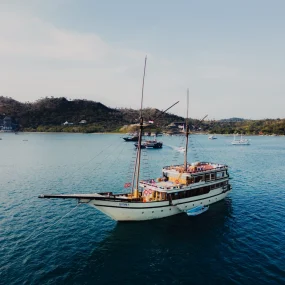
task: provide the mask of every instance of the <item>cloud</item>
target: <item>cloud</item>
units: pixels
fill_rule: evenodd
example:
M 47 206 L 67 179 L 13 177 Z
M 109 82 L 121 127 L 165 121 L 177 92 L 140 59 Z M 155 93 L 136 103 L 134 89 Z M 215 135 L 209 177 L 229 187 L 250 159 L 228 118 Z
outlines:
M 38 16 L 19 10 L 9 11 L 1 8 L 0 15 L 0 95 L 9 96 L 22 101 L 32 101 L 44 96 L 64 96 L 68 98 L 83 98 L 99 101 L 111 107 L 126 107 L 139 108 L 141 91 L 144 57 L 148 54 L 148 61 L 146 77 L 144 106 L 165 109 L 179 99 L 181 104 L 176 105 L 171 112 L 184 116 L 186 112 L 185 104 L 186 100 L 186 88 L 190 87 L 190 117 L 199 118 L 206 114 L 217 119 L 225 117 L 272 117 L 277 116 L 282 117 L 283 112 L 281 103 L 272 110 L 267 108 L 273 101 L 267 94 L 276 94 L 280 103 L 281 97 L 281 91 L 285 89 L 282 76 L 283 69 L 274 73 L 274 69 L 258 68 L 255 65 L 259 58 L 250 63 L 238 54 L 228 54 L 223 51 L 216 53 L 210 47 L 206 47 L 202 50 L 196 50 L 190 47 L 186 55 L 174 54 L 170 59 L 162 57 L 158 52 L 152 53 L 141 50 L 127 48 L 124 43 L 111 43 L 95 33 L 86 33 L 60 28 L 49 22 L 43 20 Z M 169 44 L 175 44 L 175 38 L 169 38 Z M 256 111 L 257 101 L 262 102 Z
M 105 62 L 109 57 L 113 58 L 117 54 L 122 52 L 122 50 L 116 50 L 106 43 L 97 34 L 82 34 L 58 28 L 49 23 L 45 22 L 38 18 L 20 14 L 1 13 L 0 22 L 0 38 L 1 42 L 0 49 L 0 55 L 5 56 L 21 56 L 35 58 L 39 57 L 49 59 L 80 61 L 85 61 L 99 63 Z M 125 51 L 123 55 L 132 58 L 141 56 L 140 52 L 134 51 Z
M 44 96 L 65 96 L 69 98 L 85 98 L 101 102 L 112 107 L 124 107 L 139 108 L 145 52 L 122 47 L 118 44 L 110 44 L 94 33 L 79 33 L 59 28 L 36 17 L 25 14 L 0 13 L 0 57 L 2 64 L 0 68 L 0 94 L 13 97 L 22 101 L 32 101 Z M 143 106 L 165 109 L 175 101 L 175 86 L 182 84 L 182 78 L 171 68 L 172 63 L 168 60 L 160 59 L 148 53 L 147 81 L 145 88 L 148 94 Z M 165 78 L 172 78 L 165 85 Z
M 60 29 L 49 23 L 43 21 L 37 17 L 27 15 L 1 12 L 0 14 L 0 56 L 2 64 L 0 68 L 1 82 L 1 91 L 4 95 L 17 97 L 21 96 L 23 100 L 32 100 L 44 96 L 53 95 L 57 96 L 80 97 L 95 95 L 93 100 L 103 100 L 106 94 L 112 94 L 115 99 L 114 105 L 121 100 L 116 100 L 116 92 L 120 95 L 124 86 L 134 90 L 134 80 L 128 84 L 126 80 L 134 74 L 129 72 L 143 66 L 144 53 L 140 51 L 124 49 L 115 45 L 111 46 L 95 34 L 81 33 Z M 113 100 L 106 100 L 110 105 Z

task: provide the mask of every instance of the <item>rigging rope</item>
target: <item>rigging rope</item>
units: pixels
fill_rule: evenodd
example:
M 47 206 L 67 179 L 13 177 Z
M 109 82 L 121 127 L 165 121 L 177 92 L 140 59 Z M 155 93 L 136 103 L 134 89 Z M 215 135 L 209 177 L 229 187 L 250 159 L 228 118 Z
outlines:
M 46 228 L 45 230 L 41 231 L 33 237 L 32 237 L 35 233 L 38 230 L 34 230 L 25 240 L 20 241 L 20 245 L 21 244 L 29 240 L 33 240 L 40 235 L 44 233 L 48 230 L 53 226 L 57 224 L 64 218 L 77 208 L 80 204 L 78 204 L 68 212 L 55 222 Z M 16 243 L 14 247 L 9 251 L 12 252 L 13 252 L 16 247 L 17 245 L 18 247 L 18 243 Z
M 106 160 L 114 153 L 112 152 L 111 151 L 108 155 L 104 156 L 102 160 L 96 164 L 96 165 L 92 170 L 93 172 L 97 170 L 102 164 L 104 161 L 106 164 Z M 82 181 L 84 177 L 83 176 L 77 181 L 77 185 L 78 184 Z M 121 151 L 122 151 L 125 146 L 125 144 L 123 144 L 123 147 Z M 122 143 L 120 140 L 119 143 L 116 144 L 118 145 Z M 114 151 L 117 149 L 115 148 L 112 150 Z M 109 147 L 112 145 L 107 146 Z M 102 150 L 100 153 L 103 152 Z M 107 148 L 103 149 L 106 150 L 106 149 Z
M 69 173 L 62 179 L 63 183 L 71 177 L 72 177 L 81 170 L 92 161 L 97 157 L 101 155 L 107 149 L 113 145 L 113 143 L 112 143 L 108 145 L 100 151 L 90 159 L 86 162 L 85 162 L 80 166 L 73 171 Z M 46 190 L 50 190 L 52 188 L 56 188 L 54 187 L 48 186 L 50 187 L 46 187 Z M 84 178 L 82 178 L 76 182 L 79 184 L 82 180 Z
M 212 160 L 210 161 L 214 161 L 213 157 L 209 154 L 209 152 L 208 154 L 205 147 L 195 138 L 192 140 L 196 141 L 194 142 L 199 145 L 202 149 L 204 154 L 205 154 L 207 153 L 207 154 L 207 156 Z
M 73 211 L 80 205 L 82 204 L 78 204 L 63 216 L 59 219 L 44 230 L 42 231 L 38 234 L 32 238 L 32 240 L 39 236 L 41 234 L 45 232 L 51 228 L 53 226 L 59 223 L 59 222 Z M 33 234 L 34 232 L 25 240 L 25 241 L 30 238 Z
M 118 151 L 116 151 L 116 156 L 113 156 L 113 159 L 107 164 L 104 165 L 107 166 L 108 171 L 109 170 L 113 168 L 109 165 L 115 161 L 117 163 L 118 163 L 118 159 L 121 154 L 126 147 L 127 145 L 127 143 L 123 143 L 123 144 L 122 148 Z M 117 174 L 118 168 L 116 170 L 112 172 L 108 172 L 108 174 L 104 177 L 107 177 L 107 175 L 111 175 L 112 178 L 114 174 Z M 109 152 L 109 155 L 105 157 L 105 159 L 109 158 L 113 153 L 112 151 L 110 154 Z M 103 181 L 101 181 L 101 184 L 103 185 L 106 183 Z M 95 167 L 93 170 L 97 169 L 99 167 Z M 100 163 L 97 165 L 99 166 L 102 164 Z M 115 148 L 114 150 L 116 150 Z M 101 162 L 103 162 L 102 160 Z

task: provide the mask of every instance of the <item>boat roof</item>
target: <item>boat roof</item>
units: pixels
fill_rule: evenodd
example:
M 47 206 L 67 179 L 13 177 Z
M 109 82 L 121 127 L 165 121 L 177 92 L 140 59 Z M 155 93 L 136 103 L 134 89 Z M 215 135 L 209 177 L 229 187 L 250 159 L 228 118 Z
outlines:
M 179 175 L 183 177 L 187 176 L 190 177 L 194 177 L 203 173 L 217 172 L 218 171 L 226 170 L 228 167 L 227 165 L 207 162 L 195 162 L 197 163 L 187 164 L 187 171 L 184 171 L 184 165 L 179 165 L 167 166 L 163 167 L 163 173 L 167 173 L 171 175 Z M 198 182 L 188 185 L 180 183 L 176 183 L 171 181 L 162 181 L 152 179 L 140 181 L 140 185 L 141 187 L 156 191 L 169 193 L 174 192 L 181 191 L 185 190 L 185 188 L 189 189 L 190 188 L 196 188 L 199 184 L 203 184 L 206 182 Z
M 227 169 L 228 167 L 227 165 L 223 164 L 214 163 L 208 162 L 193 162 L 195 163 L 187 164 L 187 169 L 185 172 L 184 165 L 175 165 L 167 166 L 163 167 L 163 172 L 167 172 L 178 173 L 194 175 L 199 174 L 202 172 L 216 171 L 219 170 Z

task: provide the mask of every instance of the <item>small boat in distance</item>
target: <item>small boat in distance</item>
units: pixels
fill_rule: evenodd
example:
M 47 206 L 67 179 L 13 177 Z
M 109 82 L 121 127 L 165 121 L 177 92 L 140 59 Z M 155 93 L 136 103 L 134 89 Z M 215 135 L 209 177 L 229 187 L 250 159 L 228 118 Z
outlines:
M 234 133 L 234 140 L 230 143 L 233 145 L 250 145 L 250 141 L 248 139 L 244 139 L 242 136 L 242 133 L 240 139 L 238 140 L 237 141 L 236 136 Z
M 209 205 L 200 205 L 198 206 L 197 206 L 193 208 L 186 211 L 187 215 L 190 216 L 196 216 L 200 214 L 201 214 L 209 209 Z
M 185 147 L 180 147 L 176 150 L 179 152 L 184 153 L 186 151 Z
M 156 140 L 147 140 L 142 142 L 141 144 L 141 148 L 143 149 L 148 148 L 157 149 L 162 148 L 163 144 L 163 142 L 160 142 L 155 139 Z M 135 147 L 137 148 L 138 147 L 138 143 L 135 143 Z
M 139 139 L 140 138 L 136 135 L 132 136 L 122 138 L 127 142 L 137 142 Z
M 211 140 L 217 139 L 217 137 L 213 135 L 211 135 L 207 138 Z

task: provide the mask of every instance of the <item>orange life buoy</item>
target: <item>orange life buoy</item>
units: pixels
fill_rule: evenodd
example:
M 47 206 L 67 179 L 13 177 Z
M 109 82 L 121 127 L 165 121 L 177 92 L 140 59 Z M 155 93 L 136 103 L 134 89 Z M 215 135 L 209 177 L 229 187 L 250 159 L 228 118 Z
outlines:
M 178 184 L 179 184 L 179 180 L 175 180 L 175 183 Z

